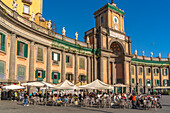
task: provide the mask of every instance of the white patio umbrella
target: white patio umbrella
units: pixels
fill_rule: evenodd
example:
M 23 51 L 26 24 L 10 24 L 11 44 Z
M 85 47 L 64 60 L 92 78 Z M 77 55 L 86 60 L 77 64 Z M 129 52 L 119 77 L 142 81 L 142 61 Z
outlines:
M 97 79 L 98 80 L 93 81 L 93 82 L 83 86 L 80 86 L 81 89 L 111 89 L 113 88 L 109 85 Z
M 67 80 L 65 80 L 65 81 L 53 87 L 53 89 L 57 89 L 68 90 L 75 90 L 73 89 L 79 90 L 79 87 L 73 84 Z
M 24 83 L 20 85 L 25 86 L 39 87 L 46 87 L 44 86 L 49 87 L 54 87 L 54 85 L 49 83 L 43 82 L 31 82 L 27 83 Z
M 24 89 L 26 88 L 21 86 L 15 85 L 11 85 L 9 86 L 4 86 L 3 89 L 15 90 L 20 89 Z

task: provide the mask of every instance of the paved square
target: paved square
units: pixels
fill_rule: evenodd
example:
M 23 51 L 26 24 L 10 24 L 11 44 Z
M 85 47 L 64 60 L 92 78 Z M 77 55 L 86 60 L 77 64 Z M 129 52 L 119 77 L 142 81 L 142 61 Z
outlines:
M 147 113 L 170 113 L 170 96 L 163 96 L 161 100 L 163 107 L 162 109 L 158 109 L 155 111 L 154 109 L 148 110 L 141 110 L 127 109 L 123 109 L 105 108 L 98 108 L 80 107 L 66 107 L 50 106 L 32 105 L 27 107 L 27 106 L 25 107 L 18 102 L 2 101 L 0 101 L 0 113 L 126 113 Z

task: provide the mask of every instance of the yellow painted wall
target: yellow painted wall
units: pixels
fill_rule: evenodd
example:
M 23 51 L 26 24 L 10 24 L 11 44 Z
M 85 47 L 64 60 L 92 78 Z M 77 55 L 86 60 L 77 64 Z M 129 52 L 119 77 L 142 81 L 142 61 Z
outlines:
M 30 6 L 30 15 L 34 10 L 35 15 L 37 13 L 41 13 L 42 15 L 42 0 L 32 0 L 32 4 Z M 23 15 L 24 5 L 24 4 L 28 5 L 30 5 L 24 2 L 21 1 L 23 0 L 17 0 L 17 4 L 18 4 L 17 8 L 17 12 L 21 15 Z M 9 8 L 13 9 L 12 3 L 13 5 L 13 0 L 1 0 L 2 2 L 6 4 Z

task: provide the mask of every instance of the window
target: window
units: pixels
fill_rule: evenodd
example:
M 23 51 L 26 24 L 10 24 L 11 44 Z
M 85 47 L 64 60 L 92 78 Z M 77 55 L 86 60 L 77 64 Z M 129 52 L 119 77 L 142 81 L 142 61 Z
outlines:
M 139 85 L 142 86 L 143 82 L 142 84 L 142 79 L 139 79 Z
M 131 66 L 131 74 L 134 75 L 134 66 Z
M 37 60 L 39 61 L 43 61 L 43 48 L 39 47 L 38 46 L 37 53 Z
M 147 73 L 146 71 L 147 75 L 150 75 L 151 70 L 149 69 L 151 68 L 148 68 L 146 69 Z
M 6 79 L 5 70 L 5 63 L 4 62 L 0 62 L 0 79 Z
M 83 58 L 79 58 L 79 68 L 81 69 L 85 69 L 85 59 Z
M 72 56 L 66 55 L 66 63 L 67 67 L 72 67 Z
M 101 23 L 103 23 L 103 17 L 101 17 Z
M 159 72 L 159 69 L 154 69 L 154 75 L 157 76 Z
M 28 55 L 28 44 L 25 43 L 20 41 L 17 41 L 17 55 L 24 57 L 26 57 L 27 59 Z
M 163 86 L 168 86 L 168 82 L 170 81 L 166 80 L 163 80 Z
M 134 84 L 134 78 L 132 78 L 132 84 Z
M 114 41 L 111 45 L 110 49 L 113 50 L 113 54 L 120 55 L 122 54 L 122 49 L 119 43 L 115 42 Z
M 60 60 L 60 54 L 58 53 L 52 52 L 52 58 L 54 64 L 55 62 L 57 65 Z
M 1 33 L 0 34 L 0 50 L 5 51 L 5 35 Z
M 166 69 L 162 69 L 162 72 L 163 76 L 167 76 L 168 74 L 168 70 Z
M 143 70 L 142 67 L 139 67 L 139 75 L 142 75 Z
M 73 74 L 66 74 L 66 79 L 70 81 L 73 81 Z
M 19 66 L 18 69 L 18 73 L 17 80 L 20 81 L 25 81 L 25 67 Z
M 151 80 L 147 79 L 149 80 L 146 80 L 146 84 L 147 86 L 151 86 Z
M 157 80 L 156 78 L 155 82 L 155 86 L 160 86 L 160 80 Z
M 45 71 L 40 70 L 36 70 L 36 75 L 37 81 L 43 81 L 43 80 L 45 77 Z
M 86 79 L 86 76 L 84 75 L 79 75 L 79 82 L 81 82 L 85 83 Z
M 54 84 L 55 84 L 59 83 L 60 77 L 60 73 L 58 72 L 52 72 L 53 85 Z
M 30 7 L 28 5 L 24 5 L 24 13 L 26 14 L 30 14 Z

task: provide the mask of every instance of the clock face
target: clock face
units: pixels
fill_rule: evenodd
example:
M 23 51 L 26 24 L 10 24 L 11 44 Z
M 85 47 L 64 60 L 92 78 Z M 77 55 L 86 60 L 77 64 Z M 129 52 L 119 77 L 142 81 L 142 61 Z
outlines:
M 119 21 L 117 17 L 115 15 L 113 18 L 114 23 L 117 24 L 119 23 Z

